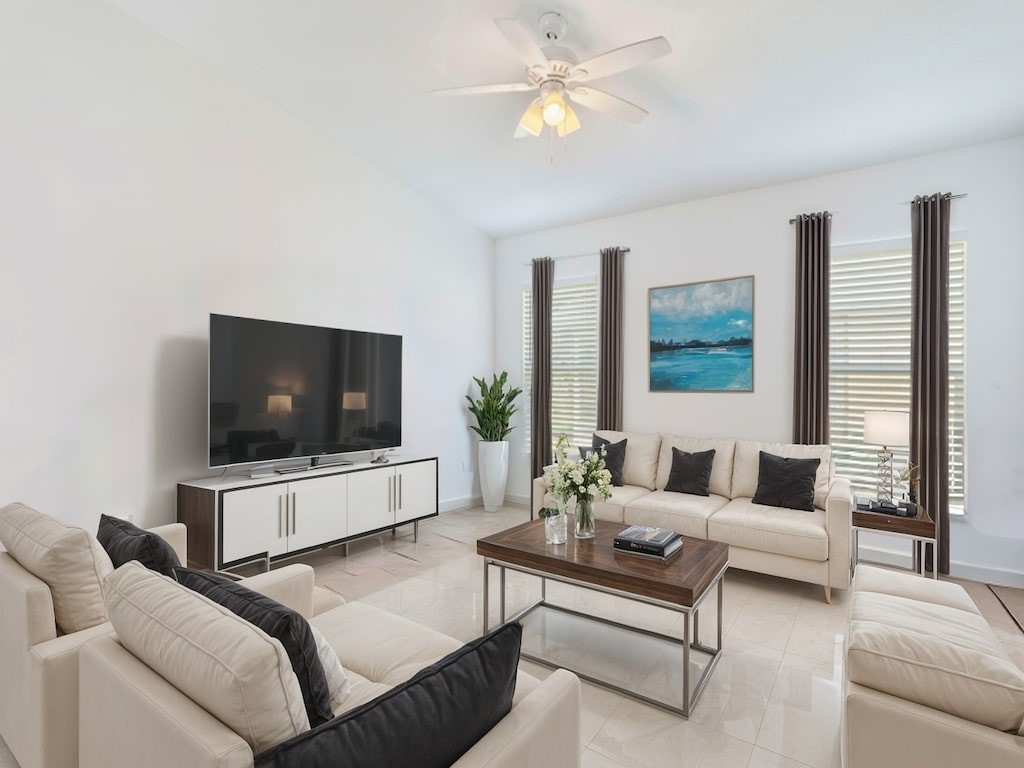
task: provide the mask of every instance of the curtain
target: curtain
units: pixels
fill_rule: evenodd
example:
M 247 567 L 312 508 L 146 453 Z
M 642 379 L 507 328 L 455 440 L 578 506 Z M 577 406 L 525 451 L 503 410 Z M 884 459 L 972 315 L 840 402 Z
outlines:
M 623 287 L 624 257 L 628 249 L 613 247 L 600 250 L 600 300 L 597 429 L 621 430 L 623 418 Z
M 934 554 L 929 544 L 925 567 L 949 574 L 949 444 L 948 421 L 949 399 L 948 377 L 949 359 L 949 235 L 950 194 L 935 194 L 927 197 L 916 196 L 912 203 L 912 299 L 910 461 L 919 466 L 920 476 L 919 501 L 935 521 L 938 552 Z
M 830 244 L 831 214 L 826 212 L 798 215 L 793 221 L 796 231 L 795 352 L 794 356 L 793 441 L 799 444 L 828 444 L 830 440 L 829 427 L 829 334 Z
M 533 336 L 532 343 L 533 363 L 531 387 L 531 458 L 532 478 L 542 476 L 544 467 L 552 462 L 551 429 L 551 345 L 552 299 L 554 279 L 554 261 L 550 258 L 539 258 L 532 261 L 532 292 Z

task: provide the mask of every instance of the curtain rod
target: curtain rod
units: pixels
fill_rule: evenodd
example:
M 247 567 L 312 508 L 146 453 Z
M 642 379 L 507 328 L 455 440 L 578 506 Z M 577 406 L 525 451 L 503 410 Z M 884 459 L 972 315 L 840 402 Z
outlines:
M 967 196 L 967 192 L 962 194 L 951 194 L 944 196 L 950 199 L 954 199 L 963 198 Z M 899 204 L 913 204 L 914 201 L 903 201 Z M 791 224 L 795 223 L 797 219 L 792 217 L 789 221 L 790 225 Z M 830 217 L 836 212 L 828 212 L 828 216 Z
M 593 253 L 588 253 L 550 257 L 554 262 L 571 259 L 593 257 L 600 256 L 600 252 Z M 619 246 L 618 248 L 625 253 L 629 253 L 631 249 L 627 247 L 623 247 Z M 532 266 L 532 261 L 522 264 L 525 266 Z

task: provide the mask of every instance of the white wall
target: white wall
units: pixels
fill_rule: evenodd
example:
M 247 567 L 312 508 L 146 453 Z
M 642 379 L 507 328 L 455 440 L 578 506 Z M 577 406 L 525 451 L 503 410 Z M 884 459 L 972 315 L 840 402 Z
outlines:
M 520 372 L 519 291 L 529 280 L 529 259 L 592 252 L 609 245 L 629 246 L 625 276 L 625 344 L 624 423 L 627 430 L 722 435 L 785 441 L 791 438 L 793 345 L 794 241 L 789 219 L 796 214 L 827 209 L 834 212 L 832 240 L 834 246 L 910 236 L 910 209 L 904 203 L 917 194 L 948 192 L 969 194 L 952 202 L 952 229 L 966 232 L 968 244 L 967 309 L 967 365 L 968 517 L 951 526 L 951 552 L 955 574 L 1024 582 L 1024 408 L 1020 408 L 1020 383 L 1024 378 L 1024 347 L 1020 343 L 1024 304 L 1019 298 L 1024 279 L 1024 137 L 742 193 L 685 203 L 499 241 L 497 245 L 497 366 Z M 647 291 L 652 287 L 750 274 L 755 275 L 755 392 L 746 394 L 671 394 L 647 391 Z M 521 430 L 515 430 L 510 494 L 529 497 L 529 465 Z M 643 183 L 642 179 L 625 179 L 624 184 Z
M 474 374 L 491 370 L 493 349 L 492 291 L 494 243 L 275 107 L 238 91 L 197 59 L 103 2 L 6 2 L 0 37 L 0 278 L 3 438 L 0 442 L 0 504 L 17 500 L 93 530 L 100 512 L 134 516 L 143 526 L 173 521 L 175 482 L 210 473 L 206 468 L 206 324 L 209 311 L 404 335 L 404 454 L 439 455 L 441 504 L 469 500 L 473 476 L 460 468 L 474 454 L 462 401 Z

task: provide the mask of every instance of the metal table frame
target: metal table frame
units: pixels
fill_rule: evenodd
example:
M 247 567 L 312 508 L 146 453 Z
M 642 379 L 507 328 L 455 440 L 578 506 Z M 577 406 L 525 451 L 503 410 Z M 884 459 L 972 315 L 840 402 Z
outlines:
M 643 701 L 688 718 L 721 657 L 723 600 L 722 579 L 729 565 L 724 565 L 690 607 L 681 605 L 513 564 L 485 556 L 483 579 L 483 632 L 488 633 L 490 604 L 489 585 L 490 566 L 500 568 L 500 588 L 499 592 L 500 622 L 520 620 L 533 611 L 541 607 L 581 617 L 631 632 L 667 640 L 683 647 L 683 704 L 681 708 L 667 702 L 655 699 L 528 653 L 521 653 L 522 657 L 554 668 L 562 667 L 569 669 L 582 678 L 635 699 Z M 682 613 L 685 617 L 683 638 L 627 625 L 603 617 L 587 614 L 548 602 L 546 596 L 547 579 L 557 582 L 616 596 Z M 510 617 L 506 617 L 506 573 L 507 569 L 541 578 L 541 598 Z M 699 610 L 714 587 L 717 587 L 717 642 L 715 647 L 703 645 L 699 637 Z M 691 649 L 708 654 L 710 658 L 694 687 L 690 690 L 690 661 Z
M 924 549 L 926 544 L 933 544 L 933 557 L 937 559 L 938 550 L 937 545 L 938 532 L 936 524 L 936 533 L 933 537 L 905 533 L 883 528 L 872 528 L 860 526 L 852 526 L 851 531 L 852 540 L 851 545 L 851 572 L 855 571 L 856 565 L 860 562 L 859 551 L 859 536 L 861 532 L 898 537 L 912 542 L 912 570 L 922 577 L 926 577 Z M 933 563 L 932 578 L 938 580 L 938 568 L 937 561 Z

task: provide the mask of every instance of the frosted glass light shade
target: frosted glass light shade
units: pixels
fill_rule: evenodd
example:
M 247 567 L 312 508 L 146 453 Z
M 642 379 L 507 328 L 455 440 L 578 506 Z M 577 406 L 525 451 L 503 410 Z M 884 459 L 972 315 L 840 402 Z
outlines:
M 268 413 L 277 416 L 289 415 L 292 411 L 292 395 L 269 395 L 267 398 L 267 409 Z
M 557 127 L 557 132 L 559 137 L 564 137 L 574 132 L 580 128 L 580 122 L 575 112 L 570 106 L 566 105 L 565 110 L 565 118 Z
M 366 392 L 343 392 L 342 405 L 343 410 L 366 410 Z
M 554 126 L 558 125 L 565 119 L 567 107 L 563 98 L 557 90 L 553 90 L 544 98 L 543 109 L 543 120 L 550 126 Z
M 543 129 L 544 125 L 543 109 L 539 101 L 534 101 L 527 109 L 522 116 L 518 126 L 522 130 L 535 137 L 538 137 Z
M 879 445 L 887 447 L 905 447 L 909 445 L 909 416 L 908 412 L 880 410 L 882 411 L 866 411 L 864 415 L 864 443 Z

